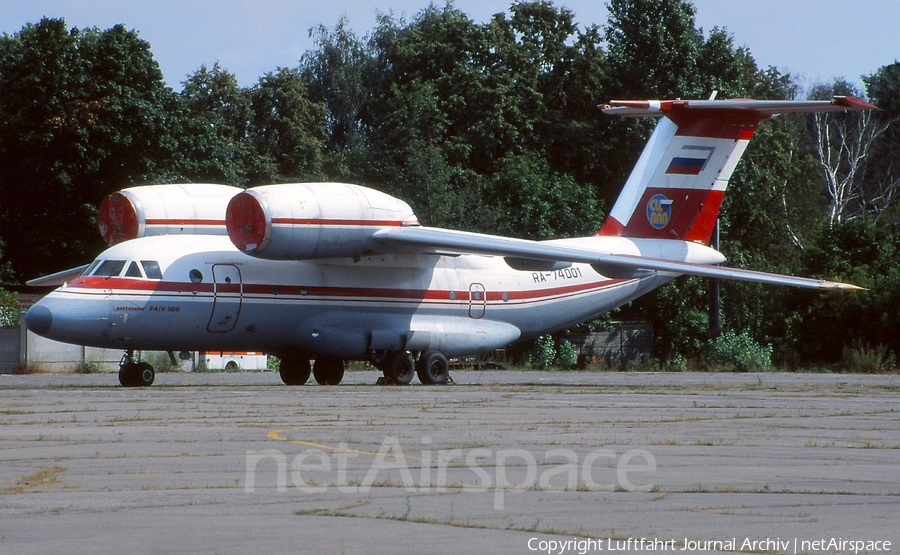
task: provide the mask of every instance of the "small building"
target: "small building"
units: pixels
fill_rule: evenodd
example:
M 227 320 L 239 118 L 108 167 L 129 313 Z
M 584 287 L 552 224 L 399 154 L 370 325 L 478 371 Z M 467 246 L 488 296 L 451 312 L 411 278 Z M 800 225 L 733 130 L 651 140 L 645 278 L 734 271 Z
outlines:
M 602 331 L 580 334 L 570 334 L 566 338 L 578 347 L 579 361 L 579 366 L 590 366 L 599 367 L 606 370 L 617 367 L 623 369 L 630 363 L 646 364 L 652 358 L 653 346 L 653 328 L 650 322 L 635 321 L 615 322 L 616 329 L 609 331 Z

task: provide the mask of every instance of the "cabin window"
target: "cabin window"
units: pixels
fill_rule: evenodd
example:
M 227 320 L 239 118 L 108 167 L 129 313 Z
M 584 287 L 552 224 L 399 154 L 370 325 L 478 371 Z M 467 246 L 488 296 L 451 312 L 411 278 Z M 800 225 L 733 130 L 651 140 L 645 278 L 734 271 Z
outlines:
M 142 260 L 141 263 L 145 274 L 148 279 L 153 279 L 158 280 L 162 279 L 162 272 L 159 265 L 158 261 Z
M 126 277 L 139 278 L 143 278 L 141 271 L 136 262 L 132 261 L 129 265 L 127 270 L 125 274 Z
M 190 279 L 192 283 L 197 284 L 201 283 L 203 280 L 203 276 L 201 272 L 197 269 L 192 269 L 189 274 Z
M 126 262 L 125 260 L 104 260 L 93 274 L 95 276 L 108 277 L 112 277 L 120 275 L 125 266 Z

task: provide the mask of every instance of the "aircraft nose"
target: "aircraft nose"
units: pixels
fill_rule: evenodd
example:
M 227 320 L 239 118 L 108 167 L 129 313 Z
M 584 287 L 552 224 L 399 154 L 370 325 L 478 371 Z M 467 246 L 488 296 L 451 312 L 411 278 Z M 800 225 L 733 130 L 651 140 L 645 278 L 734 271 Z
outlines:
M 53 319 L 52 313 L 50 309 L 44 306 L 38 305 L 34 305 L 25 313 L 24 320 L 27 329 L 39 335 L 45 335 L 50 329 L 52 325 Z

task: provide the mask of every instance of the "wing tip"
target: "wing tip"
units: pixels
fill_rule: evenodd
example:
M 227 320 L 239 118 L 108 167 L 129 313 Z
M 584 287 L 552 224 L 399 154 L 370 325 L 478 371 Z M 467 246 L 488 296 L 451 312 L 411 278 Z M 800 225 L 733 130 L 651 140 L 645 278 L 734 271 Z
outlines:
M 830 281 L 822 280 L 819 285 L 819 288 L 824 289 L 830 290 L 849 291 L 866 290 L 866 288 L 846 283 Z
M 855 110 L 881 110 L 876 106 L 866 101 L 852 96 L 834 96 L 831 102 L 835 105 L 846 109 Z

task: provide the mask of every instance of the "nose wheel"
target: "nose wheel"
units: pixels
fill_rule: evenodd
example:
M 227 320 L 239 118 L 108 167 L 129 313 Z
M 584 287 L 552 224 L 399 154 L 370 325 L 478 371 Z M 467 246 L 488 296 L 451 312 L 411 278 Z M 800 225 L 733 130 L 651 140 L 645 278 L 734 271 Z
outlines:
M 155 376 L 155 372 L 151 364 L 145 362 L 138 362 L 134 360 L 133 351 L 129 350 L 124 355 L 120 364 L 118 375 L 120 384 L 125 387 L 149 387 L 154 382 Z

